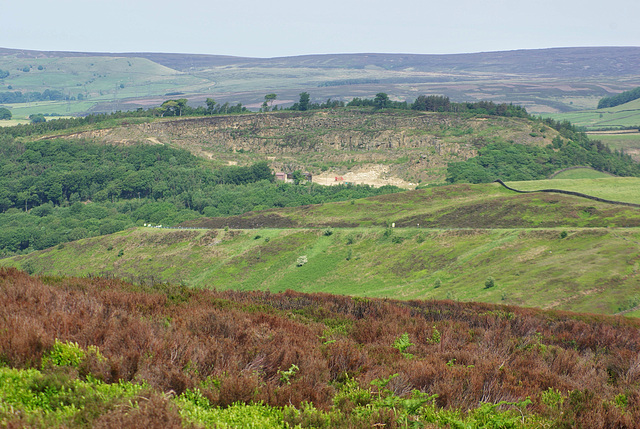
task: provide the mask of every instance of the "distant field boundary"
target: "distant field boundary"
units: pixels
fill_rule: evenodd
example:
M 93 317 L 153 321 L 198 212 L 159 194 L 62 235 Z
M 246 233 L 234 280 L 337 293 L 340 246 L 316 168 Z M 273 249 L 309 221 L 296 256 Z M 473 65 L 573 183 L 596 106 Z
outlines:
M 555 189 L 547 189 L 527 191 L 516 189 L 506 185 L 502 180 L 498 179 L 493 182 L 498 183 L 507 189 L 515 192 L 522 193 L 534 193 L 538 192 L 553 193 L 557 193 L 580 197 L 589 199 L 604 203 L 622 205 L 631 207 L 640 208 L 640 204 L 608 200 L 593 196 L 577 192 Z

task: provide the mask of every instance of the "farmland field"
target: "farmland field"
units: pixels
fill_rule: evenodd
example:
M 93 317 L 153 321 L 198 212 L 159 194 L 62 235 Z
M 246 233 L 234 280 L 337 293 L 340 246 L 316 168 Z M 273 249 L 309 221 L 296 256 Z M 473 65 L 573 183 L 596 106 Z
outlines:
M 605 178 L 583 179 L 576 179 L 570 180 L 562 178 L 558 178 L 547 180 L 512 182 L 506 183 L 510 186 L 519 190 L 529 191 L 543 189 L 558 189 L 578 192 L 605 199 L 630 203 L 640 204 L 640 178 L 615 177 L 609 177 Z
M 586 48 L 450 55 L 402 55 L 372 54 L 318 55 L 264 59 L 172 54 L 107 54 L 44 52 L 4 50 L 0 48 L 0 67 L 11 74 L 0 82 L 0 91 L 40 91 L 54 88 L 75 99 L 61 106 L 51 106 L 49 112 L 21 109 L 13 116 L 22 116 L 28 113 L 66 113 L 77 115 L 89 112 L 107 112 L 157 106 L 170 97 L 187 98 L 192 106 L 202 105 L 208 96 L 219 102 L 240 103 L 258 110 L 266 93 L 275 93 L 279 96 L 274 104 L 288 106 L 297 101 L 301 91 L 309 92 L 314 102 L 323 102 L 329 99 L 347 101 L 355 97 L 373 98 L 379 92 L 388 93 L 393 100 L 411 102 L 421 94 L 443 94 L 458 102 L 486 100 L 524 105 L 530 113 L 551 114 L 595 107 L 599 98 L 640 85 L 640 78 L 637 73 L 636 48 Z M 615 73 L 611 73 L 610 61 L 616 61 Z M 77 100 L 79 93 L 84 97 L 82 101 Z
M 598 171 L 588 167 L 578 168 L 569 169 L 553 175 L 552 179 L 569 179 L 573 180 L 580 179 L 592 179 L 605 178 L 609 178 L 612 176 L 610 174 Z
M 610 108 L 596 109 L 586 110 L 564 113 L 559 113 L 544 115 L 560 121 L 567 120 L 578 126 L 584 127 L 588 130 L 605 129 L 616 129 L 628 127 L 640 127 L 640 99 L 625 104 Z

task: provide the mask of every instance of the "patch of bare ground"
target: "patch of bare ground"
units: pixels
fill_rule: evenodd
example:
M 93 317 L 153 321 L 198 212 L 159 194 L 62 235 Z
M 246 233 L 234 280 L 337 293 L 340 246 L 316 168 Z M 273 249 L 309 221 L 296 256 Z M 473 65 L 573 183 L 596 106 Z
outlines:
M 381 187 L 387 185 L 395 186 L 406 189 L 411 189 L 415 188 L 416 184 L 391 175 L 389 166 L 377 164 L 373 164 L 342 174 L 335 172 L 330 172 L 319 175 L 314 175 L 313 182 L 319 184 L 327 186 L 338 185 L 348 183 L 358 185 L 369 185 L 375 187 Z

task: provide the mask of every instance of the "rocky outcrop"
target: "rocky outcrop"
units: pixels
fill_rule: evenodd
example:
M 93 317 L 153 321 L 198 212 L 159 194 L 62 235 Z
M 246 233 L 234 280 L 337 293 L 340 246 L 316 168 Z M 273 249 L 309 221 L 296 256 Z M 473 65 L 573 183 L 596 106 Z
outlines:
M 447 162 L 465 160 L 476 155 L 478 148 L 491 141 L 502 140 L 517 143 L 544 145 L 549 144 L 555 135 L 555 131 L 549 129 L 545 136 L 538 136 L 540 125 L 522 119 L 498 117 L 482 118 L 470 118 L 452 114 L 420 113 L 409 111 L 379 112 L 340 109 L 333 111 L 293 112 L 274 112 L 266 114 L 215 116 L 154 121 L 150 123 L 126 125 L 118 128 L 77 133 L 69 137 L 90 139 L 112 144 L 159 143 L 187 149 L 198 155 L 218 159 L 243 161 L 243 153 L 258 154 L 271 161 L 275 168 L 300 168 L 313 171 L 319 163 L 327 163 L 332 170 L 348 163 L 358 166 L 385 163 L 390 165 L 390 173 L 408 180 L 434 180 L 442 177 Z

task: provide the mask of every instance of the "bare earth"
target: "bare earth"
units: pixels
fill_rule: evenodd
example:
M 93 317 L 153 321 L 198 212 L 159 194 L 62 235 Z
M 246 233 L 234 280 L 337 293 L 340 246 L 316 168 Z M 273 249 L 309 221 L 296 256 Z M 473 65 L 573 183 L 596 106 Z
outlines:
M 388 176 L 389 170 L 389 166 L 377 164 L 375 165 L 370 165 L 365 168 L 355 169 L 344 174 L 340 174 L 328 172 L 313 177 L 313 182 L 315 183 L 329 186 L 348 183 L 355 184 L 364 184 L 376 187 L 391 185 L 403 188 L 410 189 L 414 189 L 417 184 L 405 181 L 397 177 Z M 345 179 L 340 181 L 340 178 Z

